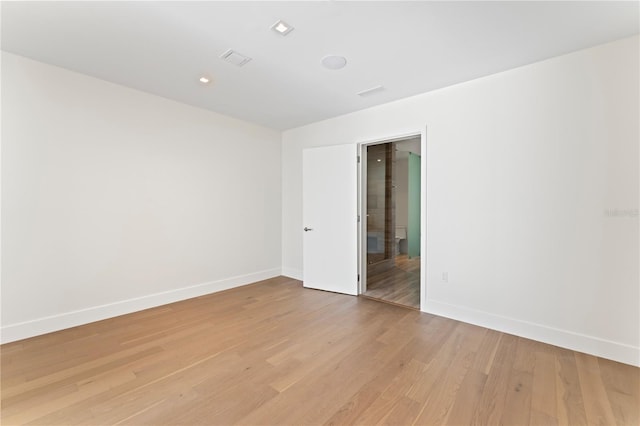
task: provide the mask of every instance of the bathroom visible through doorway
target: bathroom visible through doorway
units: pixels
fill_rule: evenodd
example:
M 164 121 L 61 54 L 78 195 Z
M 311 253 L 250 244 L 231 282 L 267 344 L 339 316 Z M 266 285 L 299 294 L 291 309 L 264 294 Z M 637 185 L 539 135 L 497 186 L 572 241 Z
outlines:
M 420 259 L 421 237 L 421 138 L 420 135 L 382 143 L 372 144 L 363 147 L 362 175 L 361 190 L 363 198 L 363 230 L 366 240 L 363 244 L 366 248 L 366 267 L 362 267 L 362 295 L 371 298 L 416 309 L 420 309 L 421 273 Z

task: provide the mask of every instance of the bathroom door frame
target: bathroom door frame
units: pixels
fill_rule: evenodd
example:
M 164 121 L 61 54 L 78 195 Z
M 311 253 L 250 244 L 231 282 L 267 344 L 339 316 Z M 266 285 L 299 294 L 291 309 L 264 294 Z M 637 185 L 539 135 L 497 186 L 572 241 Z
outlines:
M 420 212 L 420 310 L 425 312 L 426 304 L 426 292 L 427 288 L 426 279 L 426 229 L 427 188 L 426 184 L 427 158 L 427 130 L 425 126 L 423 129 L 358 143 L 358 216 L 359 220 L 358 235 L 358 294 L 364 294 L 367 289 L 367 185 L 367 147 L 382 144 L 396 142 L 420 136 L 421 155 L 420 170 L 421 189 Z

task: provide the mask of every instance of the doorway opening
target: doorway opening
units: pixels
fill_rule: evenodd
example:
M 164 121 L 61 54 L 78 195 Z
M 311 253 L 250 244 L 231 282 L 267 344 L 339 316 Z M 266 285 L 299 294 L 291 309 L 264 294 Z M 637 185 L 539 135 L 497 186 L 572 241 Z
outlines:
M 363 145 L 361 152 L 361 210 L 363 219 L 361 223 L 362 246 L 361 255 L 361 280 L 360 293 L 365 297 L 420 310 L 421 285 L 421 135 L 416 135 L 400 139 Z

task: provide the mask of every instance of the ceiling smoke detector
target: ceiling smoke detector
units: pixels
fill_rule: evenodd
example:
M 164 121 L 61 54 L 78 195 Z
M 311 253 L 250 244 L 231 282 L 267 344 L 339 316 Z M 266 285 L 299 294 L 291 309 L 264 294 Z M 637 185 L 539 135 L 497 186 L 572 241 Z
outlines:
M 240 67 L 251 61 L 252 58 L 241 54 L 231 49 L 229 49 L 221 55 L 220 58 L 228 62 Z
M 347 61 L 345 57 L 333 55 L 328 55 L 323 57 L 321 61 L 322 65 L 326 68 L 333 70 L 337 70 L 342 68 L 346 65 Z

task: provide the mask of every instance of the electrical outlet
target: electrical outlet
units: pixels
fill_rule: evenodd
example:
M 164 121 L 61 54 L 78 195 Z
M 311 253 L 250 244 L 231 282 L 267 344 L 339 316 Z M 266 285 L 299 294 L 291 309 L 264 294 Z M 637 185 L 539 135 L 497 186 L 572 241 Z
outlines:
M 449 279 L 448 272 L 443 272 L 442 275 L 442 281 L 446 283 L 450 282 L 449 281 Z

